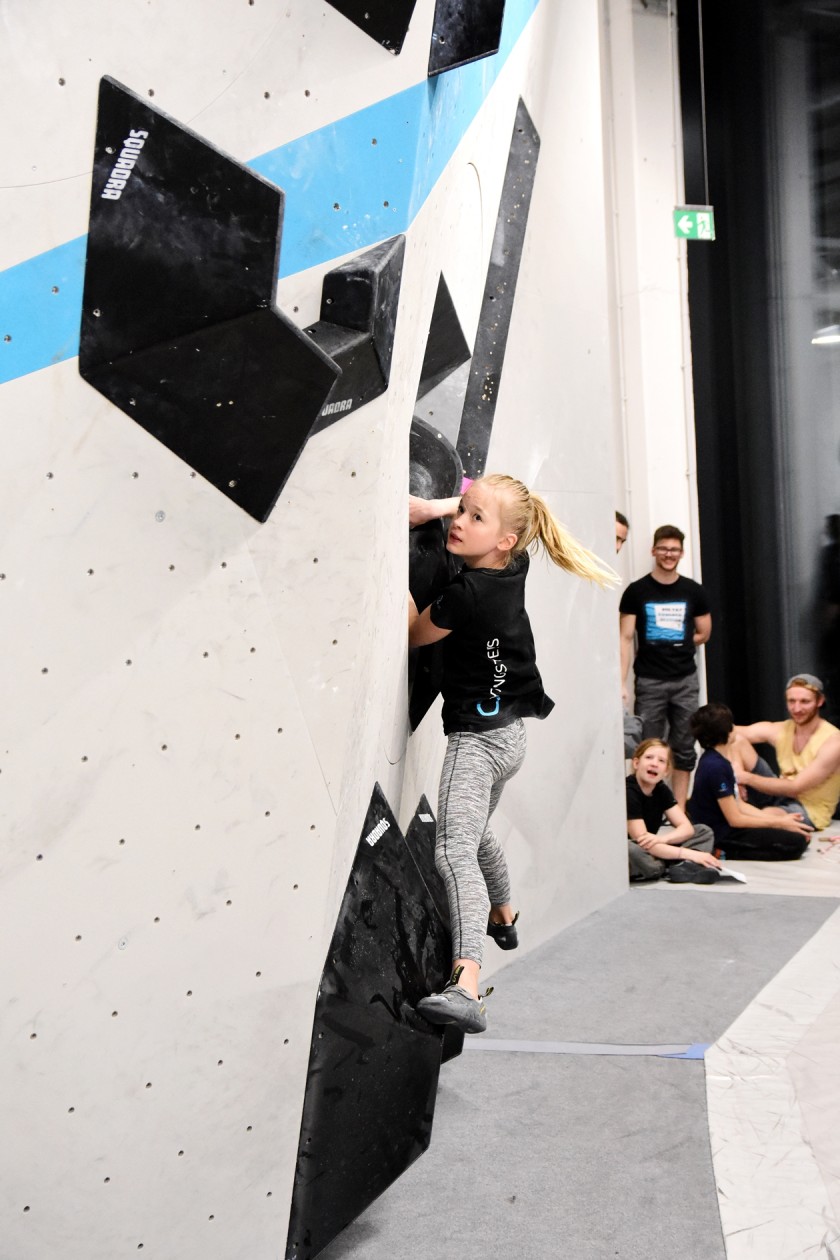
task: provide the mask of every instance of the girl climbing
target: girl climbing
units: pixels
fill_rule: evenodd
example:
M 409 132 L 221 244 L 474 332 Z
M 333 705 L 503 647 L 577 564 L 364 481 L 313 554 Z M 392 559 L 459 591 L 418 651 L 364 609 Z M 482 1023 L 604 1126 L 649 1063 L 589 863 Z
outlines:
M 545 718 L 554 706 L 542 688 L 524 596 L 531 544 L 540 544 L 555 565 L 604 587 L 618 579 L 612 570 L 578 542 L 555 519 L 542 498 L 512 477 L 492 474 L 470 484 L 460 499 L 410 500 L 410 524 L 452 515 L 446 549 L 465 564 L 434 602 L 420 613 L 409 596 L 409 645 L 415 648 L 445 639 L 442 689 L 444 732 L 448 738 L 439 791 L 435 862 L 446 886 L 451 915 L 453 966 L 450 980 L 441 993 L 422 998 L 416 1009 L 433 1024 L 453 1024 L 469 1034 L 486 1029 L 485 1007 L 477 992 L 485 935 L 490 935 L 502 949 L 515 949 L 518 943 L 505 856 L 488 823 L 505 785 L 521 767 L 527 749 L 523 717 Z

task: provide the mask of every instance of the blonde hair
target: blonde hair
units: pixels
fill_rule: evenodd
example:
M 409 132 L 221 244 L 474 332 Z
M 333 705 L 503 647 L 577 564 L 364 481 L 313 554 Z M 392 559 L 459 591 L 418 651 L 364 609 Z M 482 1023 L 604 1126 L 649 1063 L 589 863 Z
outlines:
M 672 751 L 669 745 L 664 741 L 658 738 L 650 738 L 641 742 L 634 751 L 632 760 L 635 762 L 641 758 L 645 752 L 654 747 L 659 747 L 665 750 L 669 768 L 672 764 Z
M 516 542 L 508 555 L 507 564 L 534 544 L 539 544 L 554 563 L 568 572 L 593 582 L 604 590 L 619 581 L 618 574 L 595 554 L 577 541 L 553 515 L 542 497 L 532 492 L 520 481 L 504 474 L 489 474 L 476 483 L 490 487 L 498 496 L 501 519 L 504 527 L 516 534 Z

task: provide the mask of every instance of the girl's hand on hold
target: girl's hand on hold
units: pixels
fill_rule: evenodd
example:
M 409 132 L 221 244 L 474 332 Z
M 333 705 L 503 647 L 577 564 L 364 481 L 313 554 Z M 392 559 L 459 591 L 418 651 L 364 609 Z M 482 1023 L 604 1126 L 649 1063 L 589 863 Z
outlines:
M 424 524 L 431 520 L 435 519 L 435 513 L 433 510 L 434 501 L 426 500 L 415 496 L 409 495 L 409 525 L 412 527 Z
M 424 524 L 430 521 L 453 516 L 457 513 L 460 501 L 459 495 L 444 499 L 423 499 L 409 494 L 409 523 L 410 527 Z

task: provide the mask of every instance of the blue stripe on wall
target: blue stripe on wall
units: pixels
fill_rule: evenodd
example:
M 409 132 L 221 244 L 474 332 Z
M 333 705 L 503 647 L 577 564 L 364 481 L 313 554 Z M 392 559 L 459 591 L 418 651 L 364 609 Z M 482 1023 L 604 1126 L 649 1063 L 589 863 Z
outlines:
M 82 236 L 0 273 L 0 331 L 5 339 L 0 344 L 0 383 L 25 375 L 78 354 L 79 330 L 87 236 Z
M 498 54 L 421 83 L 252 160 L 248 166 L 287 192 L 279 274 L 285 276 L 371 246 L 382 239 L 407 230 L 438 180 L 538 4 L 540 0 L 507 0 L 502 40 Z M 87 237 L 82 236 L 0 273 L 0 384 L 78 355 L 79 328 Z

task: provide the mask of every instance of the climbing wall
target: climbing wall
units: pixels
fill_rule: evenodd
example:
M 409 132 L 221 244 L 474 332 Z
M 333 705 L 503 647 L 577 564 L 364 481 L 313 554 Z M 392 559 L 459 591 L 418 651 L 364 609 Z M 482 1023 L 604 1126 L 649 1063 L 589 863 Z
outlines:
M 609 308 L 599 9 L 594 0 L 508 0 L 452 39 L 452 6 L 427 0 L 393 6 L 235 0 L 160 0 L 55 6 L 31 0 L 0 11 L 0 90 L 6 127 L 0 200 L 0 410 L 5 478 L 0 510 L 0 632 L 3 648 L 0 883 L 4 1071 L 0 1085 L 0 1257 L 4 1260 L 111 1260 L 139 1253 L 168 1260 L 270 1260 L 286 1247 L 319 984 L 374 790 L 406 832 L 425 794 L 434 809 L 443 744 L 436 701 L 410 735 L 405 630 L 408 554 L 405 504 L 412 416 L 435 426 L 436 389 L 419 396 L 424 367 L 439 390 L 453 363 L 425 353 L 443 276 L 457 324 L 458 383 L 446 396 L 454 448 L 462 425 L 485 465 L 529 480 L 582 539 L 609 558 L 612 519 Z M 624 884 L 614 599 L 537 565 L 529 585 L 541 667 L 557 711 L 532 731 L 530 760 L 500 809 L 499 829 L 509 846 L 529 946 L 618 893 Z M 396 31 L 366 31 L 365 16 L 399 11 Z

